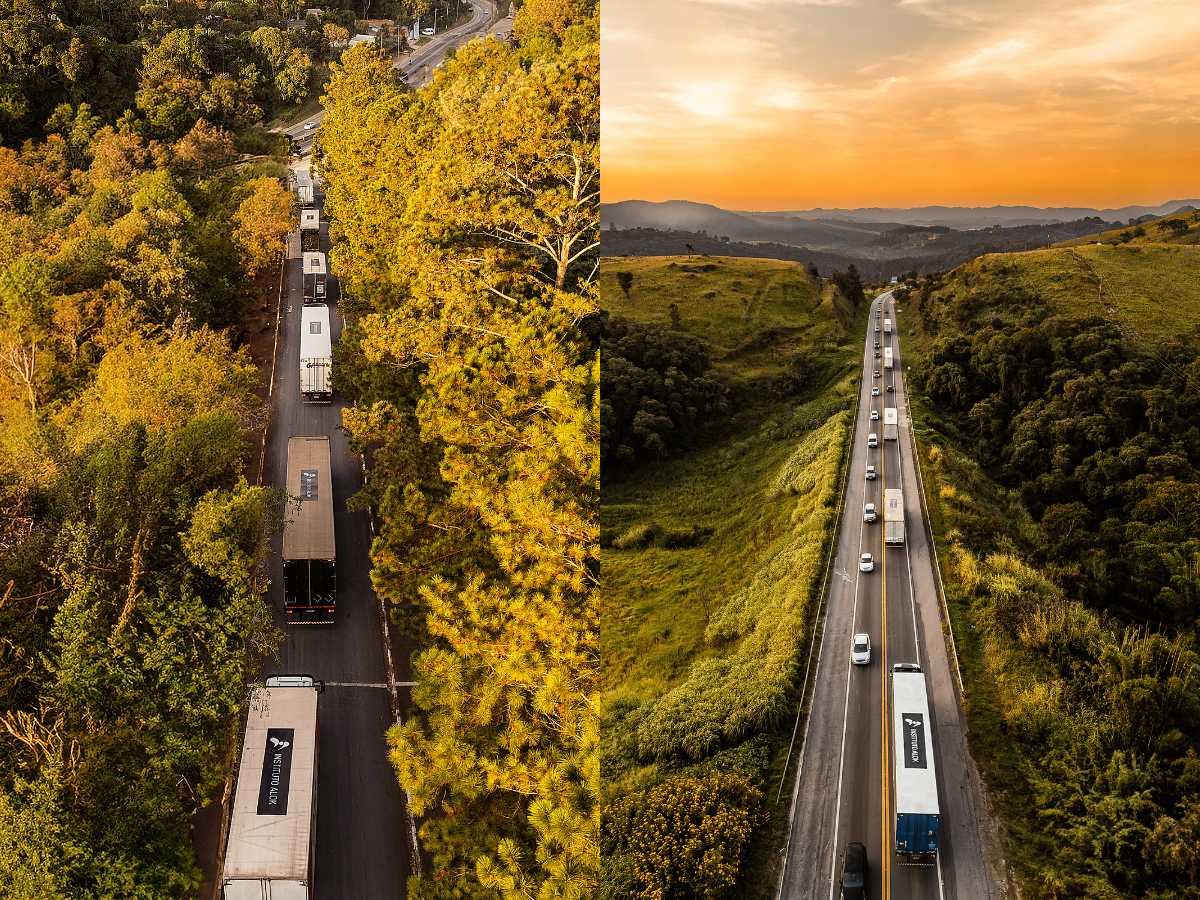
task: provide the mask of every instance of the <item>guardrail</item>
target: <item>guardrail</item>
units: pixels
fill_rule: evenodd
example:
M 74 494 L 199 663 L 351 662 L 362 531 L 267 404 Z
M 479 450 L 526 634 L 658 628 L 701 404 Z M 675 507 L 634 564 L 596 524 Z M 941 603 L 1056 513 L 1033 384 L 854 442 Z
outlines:
M 916 437 L 906 379 L 905 382 L 905 403 L 909 421 L 909 439 L 921 488 L 920 494 L 926 532 L 932 552 L 932 556 L 939 592 L 940 608 L 944 614 L 960 690 L 960 698 L 965 698 L 965 688 L 944 586 L 940 570 L 940 566 L 926 494 L 926 489 L 921 465 L 919 448 Z

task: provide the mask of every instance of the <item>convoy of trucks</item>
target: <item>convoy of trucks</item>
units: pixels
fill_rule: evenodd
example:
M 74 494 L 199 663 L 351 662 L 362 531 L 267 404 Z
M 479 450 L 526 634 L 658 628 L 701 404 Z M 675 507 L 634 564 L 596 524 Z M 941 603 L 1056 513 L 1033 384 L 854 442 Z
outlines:
M 933 755 L 934 737 L 931 726 L 925 678 L 920 666 L 913 664 L 896 664 L 892 673 L 892 697 L 895 734 L 895 853 L 911 864 L 933 864 L 938 850 L 939 828 L 939 811 L 935 767 Z
M 901 488 L 884 489 L 884 539 L 885 545 L 903 545 L 905 540 L 905 530 L 904 509 Z
M 332 351 L 329 310 L 325 304 L 305 305 L 302 311 L 300 357 L 299 368 L 301 393 L 304 399 L 310 402 L 327 403 L 332 401 L 331 371 L 332 367 Z
M 265 686 L 252 701 L 248 716 L 221 880 L 222 900 L 312 900 L 315 856 L 319 727 L 318 698 L 325 684 L 306 675 L 280 675 L 267 678 Z
M 332 624 L 336 606 L 336 547 L 334 529 L 329 437 L 325 436 L 292 437 L 288 442 L 287 489 L 288 496 L 298 501 L 290 505 L 283 538 L 283 556 L 285 611 L 289 624 Z

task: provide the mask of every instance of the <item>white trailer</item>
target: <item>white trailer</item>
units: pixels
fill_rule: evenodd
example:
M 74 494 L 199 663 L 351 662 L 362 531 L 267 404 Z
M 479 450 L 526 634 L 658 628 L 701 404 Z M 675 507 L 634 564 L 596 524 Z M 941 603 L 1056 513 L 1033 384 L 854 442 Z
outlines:
M 884 319 L 883 330 L 884 334 L 892 334 L 892 321 L 889 317 Z
M 903 501 L 901 488 L 884 489 L 884 544 L 903 545 L 905 540 L 905 522 Z
M 892 670 L 892 709 L 894 721 L 895 837 L 895 852 L 911 863 L 932 864 L 938 850 L 939 812 L 935 767 L 933 755 L 934 737 L 931 727 L 925 679 L 919 666 L 912 664 L 897 664 Z
M 896 407 L 885 407 L 883 414 L 883 437 L 885 441 L 898 439 L 898 415 Z
M 885 347 L 883 350 L 884 369 L 893 369 L 893 351 L 891 347 Z
M 306 675 L 269 676 L 264 689 L 258 692 L 249 710 L 221 880 L 223 900 L 312 900 L 315 853 L 319 732 L 318 695 L 325 685 Z
M 313 185 L 308 182 L 299 182 L 296 187 L 296 191 L 299 203 L 303 206 L 310 206 L 314 202 L 313 193 Z
M 331 376 L 332 356 L 329 311 L 327 306 L 322 304 L 303 306 L 300 357 L 300 389 L 305 400 L 312 402 L 332 402 Z

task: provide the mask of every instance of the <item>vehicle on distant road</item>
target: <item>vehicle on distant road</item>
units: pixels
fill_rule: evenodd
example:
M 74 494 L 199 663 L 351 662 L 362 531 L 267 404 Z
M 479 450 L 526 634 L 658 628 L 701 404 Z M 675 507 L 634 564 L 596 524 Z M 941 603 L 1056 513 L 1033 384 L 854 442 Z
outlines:
M 893 392 L 894 389 L 892 385 L 888 385 L 886 389 L 887 392 Z
M 861 555 L 859 568 L 861 572 L 872 572 L 874 567 L 873 562 L 873 557 L 871 553 L 865 553 Z
M 880 392 L 879 388 L 876 386 L 872 388 L 872 396 L 880 396 Z
M 881 355 L 880 351 L 876 350 L 875 352 L 874 350 L 874 358 L 879 359 Z
M 876 325 L 875 327 L 875 331 L 878 332 L 881 330 L 879 325 Z
M 879 414 L 877 410 L 870 410 L 870 420 L 874 421 L 879 419 Z
M 855 634 L 852 640 L 852 663 L 856 665 L 868 665 L 870 661 L 871 646 L 869 637 L 866 633 Z
M 876 511 L 874 503 L 867 503 L 864 507 L 864 522 L 874 522 L 876 518 Z
M 428 36 L 433 35 L 435 32 L 433 28 L 422 28 L 422 34 Z
M 874 433 L 870 433 L 867 440 L 868 448 L 876 448 L 878 445 L 878 436 Z
M 866 472 L 865 476 L 867 480 L 876 480 L 876 473 L 874 465 L 867 465 Z
M 310 130 L 316 128 L 318 123 L 314 122 L 308 122 L 303 126 L 304 130 Z
M 875 370 L 874 373 L 874 377 L 877 378 L 881 377 L 881 374 L 879 370 Z

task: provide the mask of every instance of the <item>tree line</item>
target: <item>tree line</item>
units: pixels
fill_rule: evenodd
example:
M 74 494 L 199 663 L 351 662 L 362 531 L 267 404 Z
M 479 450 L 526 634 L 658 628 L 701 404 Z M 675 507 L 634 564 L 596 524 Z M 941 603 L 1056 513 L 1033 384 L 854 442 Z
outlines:
M 262 550 L 265 523 L 279 516 L 279 495 L 246 483 L 247 430 L 255 415 L 257 370 L 229 338 L 244 309 L 250 276 L 277 263 L 282 239 L 296 220 L 286 181 L 286 147 L 196 106 L 167 129 L 155 124 L 153 103 L 140 108 L 138 66 L 166 58 L 160 48 L 188 42 L 159 26 L 188 9 L 66 2 L 51 16 L 32 4 L 14 3 L 0 13 L 0 132 L 0 606 L 0 895 L 16 899 L 188 896 L 200 886 L 188 820 L 223 782 L 245 694 L 248 661 L 273 651 L 277 637 L 253 572 Z M 283 151 L 283 156 L 237 165 L 243 151 Z
M 1195 532 L 1200 509 L 1200 354 L 1197 330 L 1149 345 L 1127 336 L 1107 317 L 1070 317 L 1021 282 L 1018 260 L 991 260 L 924 282 L 915 299 L 923 330 L 936 338 L 921 364 L 920 384 L 950 428 L 978 460 L 973 464 L 943 446 L 930 452 L 950 542 L 950 596 L 988 637 L 985 662 L 995 701 L 982 686 L 971 689 L 978 703 L 999 705 L 972 745 L 1012 798 L 1009 823 L 1026 849 L 1018 858 L 1031 896 L 1193 897 L 1200 875 L 1194 849 L 1200 845 L 1196 743 L 1200 736 L 1200 684 L 1196 680 L 1200 631 L 1200 543 Z M 1006 747 L 995 761 L 986 748 L 995 739 Z
M 313 149 L 325 179 L 334 268 L 339 272 L 348 319 L 335 368 L 338 388 L 358 402 L 344 417 L 354 449 L 370 453 L 370 480 L 353 503 L 373 506 L 381 526 L 371 551 L 375 589 L 418 642 L 411 717 L 387 735 L 400 784 L 410 792 L 423 846 L 434 856 L 433 872 L 409 880 L 410 897 L 586 897 L 594 886 L 597 849 L 595 724 L 589 696 L 596 636 L 597 348 L 585 325 L 595 316 L 599 114 L 598 8 L 590 4 L 529 1 L 517 13 L 514 48 L 492 40 L 464 46 L 424 90 L 411 91 L 376 48 L 358 47 L 344 55 L 324 99 L 329 112 Z

